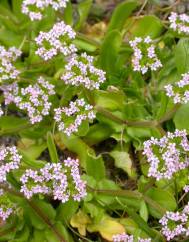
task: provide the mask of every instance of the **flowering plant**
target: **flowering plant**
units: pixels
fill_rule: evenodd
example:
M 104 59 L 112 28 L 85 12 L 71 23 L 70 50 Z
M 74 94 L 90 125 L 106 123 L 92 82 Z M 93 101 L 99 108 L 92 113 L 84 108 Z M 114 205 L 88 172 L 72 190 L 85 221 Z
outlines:
M 13 242 L 74 242 L 83 241 L 142 242 L 187 241 L 189 236 L 189 121 L 189 41 L 188 37 L 189 27 L 189 18 L 187 6 L 181 1 L 150 1 L 126 0 L 122 1 L 62 0 L 1 0 L 0 5 L 0 158 L 0 241 Z

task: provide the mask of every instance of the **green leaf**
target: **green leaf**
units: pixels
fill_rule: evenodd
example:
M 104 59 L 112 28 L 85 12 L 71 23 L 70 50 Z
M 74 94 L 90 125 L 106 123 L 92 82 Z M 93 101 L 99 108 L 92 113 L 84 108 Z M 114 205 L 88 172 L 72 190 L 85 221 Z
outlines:
M 130 33 L 134 36 L 140 36 L 142 37 L 149 36 L 152 38 L 157 38 L 161 33 L 163 29 L 163 25 L 160 19 L 158 18 L 154 15 L 148 15 L 150 16 L 145 16 L 140 18 L 137 20 L 130 19 L 127 24 L 129 29 Z M 129 28 L 130 24 L 132 26 Z M 134 22 L 132 25 L 132 21 Z M 127 27 L 127 25 L 126 24 L 126 29 Z
M 20 20 L 26 19 L 25 20 L 28 18 L 23 14 L 22 15 L 21 7 L 22 9 L 21 5 L 22 7 L 23 0 L 12 0 L 11 3 L 12 9 L 14 13 L 18 18 Z
M 107 33 L 111 31 L 112 30 L 116 29 L 120 31 L 122 30 L 126 20 L 136 8 L 138 5 L 138 1 L 124 1 L 118 5 L 114 11 L 109 24 L 108 28 Z
M 36 160 L 46 148 L 47 147 L 46 143 L 42 143 L 40 144 L 35 144 L 28 147 L 19 147 L 19 149 L 22 154 L 23 155 L 27 158 L 31 160 Z
M 115 89 L 117 90 L 106 91 L 102 90 L 95 91 L 94 94 L 94 100 L 96 105 L 106 109 L 113 110 L 111 111 L 116 110 L 116 111 L 122 109 L 124 107 L 125 97 L 125 93 L 124 95 L 123 91 L 119 90 Z
M 56 147 L 55 145 L 53 136 L 51 132 L 48 132 L 47 135 L 47 146 L 49 151 L 50 157 L 52 162 L 57 163 L 59 162 L 57 161 L 59 161 L 57 152 Z
M 87 144 L 92 145 L 94 145 L 103 141 L 104 140 L 106 140 L 111 135 L 113 131 L 109 126 L 102 124 L 101 124 L 97 123 L 99 124 L 95 124 L 91 126 L 90 126 L 89 130 L 87 134 L 84 138 L 84 140 L 85 140 Z
M 43 200 L 35 199 L 30 200 L 32 201 L 25 202 L 25 204 L 23 204 L 23 207 L 25 211 L 25 216 L 31 223 L 34 228 L 39 229 L 45 229 L 47 226 L 48 228 L 47 220 L 53 223 L 55 219 L 56 213 L 55 209 L 53 208 L 51 204 L 48 203 Z
M 72 26 L 73 24 L 73 11 L 71 2 L 69 1 L 67 4 L 65 9 L 64 10 L 63 18 L 65 23 Z
M 81 29 L 81 28 L 85 21 L 88 15 L 92 5 L 92 0 L 84 0 L 82 1 L 78 4 L 77 4 L 79 16 L 79 19 L 75 26 L 76 31 L 77 30 Z
M 58 133 L 57 135 L 56 133 L 55 140 L 56 144 L 58 145 L 60 149 L 64 149 L 65 147 L 67 148 L 71 151 L 75 153 L 79 156 L 79 159 L 81 163 L 81 167 L 82 165 L 85 169 L 86 167 L 86 160 L 88 156 L 88 153 L 86 152 L 90 152 L 90 154 L 94 154 L 95 156 L 95 152 L 84 142 L 80 138 L 73 135 L 69 137 L 62 133 Z
M 129 176 L 133 178 L 134 177 L 136 177 L 136 172 L 133 166 L 132 161 L 129 155 L 126 151 L 122 151 L 118 150 L 114 149 L 116 150 L 111 151 L 110 154 L 114 159 L 115 163 L 115 166 L 119 168 L 124 170 Z
M 148 209 L 146 203 L 143 201 L 141 201 L 140 209 L 139 213 L 140 211 L 140 215 L 144 220 L 145 221 L 147 222 L 148 220 Z
M 40 242 L 38 241 L 43 242 L 47 242 L 47 241 L 45 237 L 45 233 L 42 233 L 41 230 L 34 229 L 33 235 L 33 239 L 32 237 L 31 242 Z
M 71 200 L 69 200 L 69 201 L 63 204 L 62 202 L 57 209 L 57 218 L 55 219 L 62 221 L 65 225 L 70 222 L 72 216 L 75 214 L 79 207 L 79 203 L 75 201 Z
M 178 43 L 175 49 L 175 61 L 177 69 L 180 74 L 182 74 L 189 71 L 189 39 L 187 38 L 181 38 Z
M 177 208 L 177 204 L 175 199 L 173 195 L 169 192 L 165 190 L 157 188 L 150 188 L 146 193 L 146 195 L 156 202 L 161 206 L 168 211 L 173 211 Z M 148 204 L 149 211 L 152 216 L 156 218 L 161 218 L 162 216 L 163 215 L 159 213 L 153 208 Z
M 117 68 L 116 62 L 117 64 L 118 53 L 121 45 L 122 39 L 120 32 L 116 30 L 113 30 L 107 34 L 104 40 L 100 51 L 99 62 L 100 65 L 102 69 L 103 69 L 109 74 L 115 73 Z
M 118 190 L 120 189 L 118 185 L 114 182 L 111 180 L 105 179 L 103 179 L 97 183 L 96 189 L 103 190 Z M 95 197 L 98 202 L 103 206 L 109 205 L 115 200 L 115 196 L 111 196 L 102 194 L 98 193 L 100 194 L 95 194 Z
M 103 238 L 109 241 L 113 240 L 112 239 L 112 236 L 116 234 L 121 234 L 125 232 L 124 226 L 120 224 L 117 220 L 106 215 L 104 215 L 100 221 L 98 223 L 90 224 L 87 226 L 87 230 L 90 232 L 99 232 Z
M 86 160 L 86 169 L 87 175 L 91 176 L 95 178 L 95 180 L 99 181 L 104 178 L 105 178 L 105 169 L 104 162 L 102 156 L 99 156 L 97 157 L 92 154 L 89 153 L 91 152 L 88 152 L 88 156 Z
M 15 237 L 16 238 L 10 241 L 11 242 L 24 242 L 28 241 L 30 233 L 29 227 L 27 226 L 25 226 L 23 230 L 18 232 Z
M 4 116 L 0 117 L 0 133 L 13 133 L 13 134 L 21 130 L 23 129 L 21 128 L 27 127 L 29 125 L 27 120 L 12 116 Z
M 76 39 L 73 40 L 73 42 L 76 46 L 78 48 L 88 52 L 93 52 L 97 50 L 97 46 L 91 43 L 89 43 L 89 42 L 82 39 L 78 36 L 77 35 Z
M 189 134 L 189 121 L 188 123 L 189 117 L 189 104 L 184 104 L 186 105 L 182 105 L 177 111 L 173 119 L 175 125 L 177 129 L 186 129 L 186 130 Z

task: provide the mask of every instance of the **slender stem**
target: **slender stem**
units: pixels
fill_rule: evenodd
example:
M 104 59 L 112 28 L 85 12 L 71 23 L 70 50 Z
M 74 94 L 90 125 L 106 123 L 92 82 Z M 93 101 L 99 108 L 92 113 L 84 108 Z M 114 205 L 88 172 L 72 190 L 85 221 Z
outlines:
M 78 38 L 87 42 L 97 47 L 97 48 L 100 47 L 100 43 L 99 42 L 94 40 L 95 39 L 90 38 L 87 36 L 79 32 L 77 32 L 77 36 Z
M 149 197 L 141 193 L 136 191 L 126 190 L 105 190 L 95 189 L 88 186 L 88 190 L 94 192 L 94 193 L 103 194 L 108 196 L 121 197 L 134 198 L 139 200 L 140 202 L 142 198 L 143 200 L 155 209 L 163 216 L 165 214 L 166 210 L 166 209 L 160 206 L 157 202 L 153 200 Z
M 27 200 L 28 203 L 32 208 L 42 219 L 49 227 L 56 235 L 58 239 L 59 237 L 60 242 L 66 242 L 66 241 L 59 232 L 53 225 L 50 221 L 49 219 L 41 210 L 32 200 Z
M 49 219 L 41 210 L 35 203 L 34 201 L 26 199 L 25 198 L 25 196 L 21 193 L 1 183 L 0 186 L 1 189 L 5 190 L 5 191 L 14 195 L 25 199 L 31 208 L 36 212 L 39 217 L 41 217 L 41 218 L 48 226 L 54 233 L 56 235 L 60 242 L 67 242 L 59 232 L 50 221 Z
M 176 111 L 180 108 L 181 104 L 177 104 L 172 108 L 174 109 L 172 109 L 165 114 L 162 118 L 158 120 L 158 123 L 161 124 L 166 121 L 170 120 L 174 115 Z
M 95 106 L 95 109 L 100 113 L 114 121 L 118 123 L 127 125 L 127 126 L 144 127 L 154 127 L 158 125 L 157 121 L 156 120 L 152 120 L 148 121 L 149 120 L 138 121 L 124 120 L 116 116 L 107 110 L 99 106 Z

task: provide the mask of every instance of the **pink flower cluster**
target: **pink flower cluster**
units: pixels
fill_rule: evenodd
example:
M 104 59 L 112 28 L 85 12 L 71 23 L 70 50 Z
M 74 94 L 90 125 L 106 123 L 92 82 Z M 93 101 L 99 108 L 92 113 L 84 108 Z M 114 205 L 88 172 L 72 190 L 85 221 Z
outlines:
M 133 235 L 128 235 L 125 233 L 120 234 L 114 235 L 112 239 L 113 239 L 113 242 L 135 242 L 133 241 L 138 242 L 151 242 L 151 239 L 150 238 L 146 239 L 144 239 L 139 237 L 136 239 L 134 239 Z
M 33 195 L 38 194 L 45 194 L 52 195 L 55 200 L 60 200 L 63 204 L 70 199 L 71 196 L 75 201 L 79 201 L 86 196 L 86 183 L 81 178 L 79 170 L 79 160 L 75 159 L 68 158 L 61 163 L 47 163 L 44 167 L 37 171 L 29 169 L 23 174 L 20 180 L 22 184 L 21 188 L 21 192 L 23 192 L 27 199 L 30 199 Z
M 75 39 L 76 34 L 72 28 L 70 27 L 72 26 L 67 25 L 62 21 L 57 23 L 56 23 L 49 32 L 40 32 L 40 34 L 35 39 L 36 42 L 38 46 L 36 53 L 38 55 L 46 61 L 57 55 L 58 53 L 62 53 L 65 56 L 71 55 L 77 51 L 77 49 L 73 43 L 72 45 L 72 40 Z
M 0 189 L 0 218 L 4 221 L 12 214 L 14 210 L 14 206 L 11 202 L 7 195 L 3 190 L 4 189 Z
M 0 82 L 4 82 L 4 81 L 13 79 L 13 80 L 17 78 L 20 73 L 13 65 L 12 62 L 16 61 L 17 58 L 20 57 L 21 53 L 22 52 L 14 47 L 10 47 L 7 51 L 4 46 L 0 46 Z
M 144 39 L 140 37 L 136 37 L 134 40 L 130 41 L 129 40 L 130 45 L 134 51 L 134 53 L 132 59 L 132 64 L 135 72 L 136 71 L 142 72 L 142 74 L 144 74 L 150 69 L 152 70 L 150 71 L 155 71 L 159 68 L 162 67 L 161 61 L 159 60 L 155 51 L 155 47 L 152 43 L 152 39 L 148 36 L 144 38 Z
M 30 120 L 32 124 L 42 121 L 43 117 L 44 116 L 48 115 L 52 104 L 49 100 L 50 96 L 55 94 L 54 87 L 55 86 L 51 84 L 42 77 L 39 77 L 36 84 L 32 85 L 27 86 L 29 87 L 23 88 L 19 88 L 17 84 L 13 84 L 2 88 L 4 90 L 5 104 L 8 104 L 12 102 L 16 104 L 16 106 L 22 110 L 26 111 Z
M 99 89 L 101 83 L 102 84 L 106 79 L 105 75 L 107 74 L 103 71 L 104 70 L 99 69 L 94 66 L 94 57 L 90 56 L 89 57 L 86 53 L 82 53 L 81 56 L 77 55 L 73 55 L 68 62 L 65 67 L 65 72 L 62 76 L 61 79 L 66 83 L 64 84 L 69 84 L 75 86 L 83 86 L 88 89 L 92 90 L 97 89 Z
M 36 20 L 40 20 L 42 19 L 44 10 L 48 7 L 52 7 L 53 9 L 57 11 L 58 10 L 66 7 L 67 3 L 70 0 L 24 0 L 22 4 L 22 13 L 23 13 L 29 16 L 29 17 L 32 21 Z
M 149 140 L 144 142 L 144 149 L 143 154 L 146 155 L 148 163 L 150 164 L 148 175 L 149 176 L 156 178 L 157 180 L 164 179 L 171 179 L 174 174 L 179 171 L 186 168 L 187 167 L 189 167 L 189 160 L 188 156 L 189 152 L 189 143 L 187 139 L 187 134 L 185 130 L 181 131 L 177 130 L 173 133 L 168 132 L 166 136 L 165 136 L 160 139 L 159 140 L 153 137 Z
M 173 212 L 167 211 L 165 215 L 161 218 L 159 222 L 163 226 L 161 231 L 164 236 L 166 237 L 167 241 L 171 240 L 176 237 L 183 235 L 187 237 L 189 236 L 189 229 L 188 225 L 189 219 L 189 203 L 188 203 L 181 212 Z
M 12 170 L 18 169 L 19 167 L 22 156 L 18 153 L 17 148 L 14 146 L 10 147 L 0 147 L 0 182 L 2 182 L 6 181 L 6 177 L 7 173 L 8 173 Z
M 77 132 L 79 127 L 82 123 L 82 122 L 86 120 L 91 121 L 95 118 L 95 114 L 93 110 L 93 106 L 90 105 L 85 103 L 84 99 L 78 99 L 74 102 L 70 102 L 69 106 L 67 107 L 58 108 L 54 110 L 55 112 L 54 118 L 58 125 L 58 127 L 59 131 L 63 131 L 67 136 L 70 136 L 72 133 Z
M 182 74 L 182 79 L 180 81 L 173 84 L 169 84 L 165 86 L 166 94 L 168 97 L 173 98 L 173 102 L 176 104 L 178 103 L 185 104 L 189 102 L 189 71 L 188 73 Z
M 172 12 L 170 16 L 169 15 L 170 27 L 171 29 L 180 34 L 187 34 L 188 36 L 189 32 L 189 16 L 185 14 L 180 14 L 180 15 L 175 12 Z

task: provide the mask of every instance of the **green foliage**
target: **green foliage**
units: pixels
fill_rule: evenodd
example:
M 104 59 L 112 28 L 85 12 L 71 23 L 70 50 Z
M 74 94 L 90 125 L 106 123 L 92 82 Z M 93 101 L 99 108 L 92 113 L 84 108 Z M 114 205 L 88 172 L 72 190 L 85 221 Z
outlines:
M 0 221 L 0 242 L 46 242 L 103 241 L 112 241 L 112 235 L 126 233 L 135 237 L 151 238 L 153 242 L 164 242 L 159 221 L 166 211 L 181 211 L 188 201 L 188 195 L 184 194 L 183 187 L 188 184 L 188 167 L 172 179 L 156 181 L 148 175 L 149 165 L 143 152 L 143 143 L 152 137 L 159 138 L 169 132 L 186 129 L 189 135 L 189 103 L 175 105 L 165 93 L 165 85 L 172 84 L 180 80 L 183 73 L 189 72 L 189 37 L 185 34 L 180 34 L 170 29 L 167 16 L 172 11 L 183 5 L 178 1 L 172 6 L 157 0 L 147 1 L 128 0 L 124 1 L 94 1 L 90 0 L 74 1 L 69 1 L 64 9 L 56 11 L 50 7 L 42 11 L 43 19 L 39 21 L 30 21 L 29 17 L 21 12 L 23 0 L 0 0 L 0 45 L 8 48 L 14 46 L 22 50 L 22 55 L 14 63 L 20 74 L 18 78 L 14 80 L 3 81 L 0 74 L 0 101 L 4 114 L 0 119 L 0 144 L 6 146 L 14 144 L 22 156 L 20 167 L 7 175 L 7 181 L 11 186 L 0 183 L 0 188 L 6 189 L 9 200 L 15 204 L 15 211 L 6 222 Z M 37 46 L 35 39 L 41 31 L 49 31 L 57 21 L 63 21 L 72 27 L 76 33 L 76 37 L 72 42 L 77 48 L 76 54 L 80 55 L 84 52 L 94 57 L 94 66 L 105 71 L 106 81 L 96 90 L 85 89 L 84 85 L 76 86 L 67 85 L 60 77 L 66 74 L 65 65 L 70 62 L 70 57 L 60 53 L 46 62 L 36 54 Z M 21 185 L 20 179 L 26 169 L 38 170 L 48 163 L 61 163 L 67 156 L 79 160 L 81 177 L 86 182 L 87 196 L 80 202 L 71 199 L 65 203 L 53 199 L 52 193 L 47 196 L 43 194 L 39 194 L 28 200 L 20 191 Z M 14 82 L 23 88 L 36 84 L 36 79 L 40 76 L 44 76 L 49 82 L 55 86 L 55 94 L 50 97 L 51 107 L 49 113 L 41 122 L 33 124 L 29 122 L 27 112 L 18 108 L 16 104 L 5 105 L 4 87 Z M 93 106 L 96 117 L 92 122 L 83 121 L 77 131 L 69 136 L 58 130 L 54 115 L 54 109 L 65 106 L 78 98 L 84 98 L 87 103 Z M 150 70 L 144 75 L 140 72 L 134 71 L 132 64 L 133 50 L 128 42 L 136 37 L 150 37 L 163 66 L 158 71 Z M 187 241 L 184 235 L 174 241 Z M 91 78 L 96 79 L 96 69 Z

